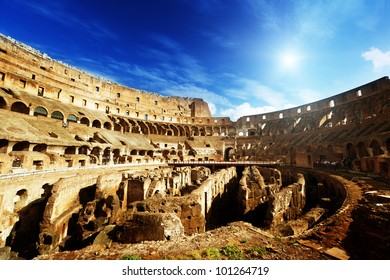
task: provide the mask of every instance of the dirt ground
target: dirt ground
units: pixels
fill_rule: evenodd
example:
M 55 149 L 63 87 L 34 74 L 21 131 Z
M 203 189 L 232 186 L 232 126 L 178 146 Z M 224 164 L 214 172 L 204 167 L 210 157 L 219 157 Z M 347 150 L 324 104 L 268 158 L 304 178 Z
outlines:
M 47 260 L 118 260 L 122 259 L 163 260 L 213 260 L 243 259 L 250 260 L 260 259 L 269 260 L 318 260 L 341 259 L 390 259 L 390 242 L 389 238 L 390 212 L 389 204 L 385 197 L 384 204 L 377 201 L 390 194 L 390 184 L 373 180 L 369 178 L 348 178 L 346 185 L 348 196 L 342 208 L 334 215 L 300 236 L 286 237 L 280 237 L 269 233 L 244 222 L 234 222 L 222 227 L 203 233 L 187 236 L 179 237 L 173 240 L 163 241 L 148 241 L 136 244 L 124 244 L 113 242 L 100 243 L 105 245 L 92 245 L 77 251 L 69 251 L 39 256 L 34 259 Z M 365 214 L 372 223 L 365 228 L 353 224 L 354 220 L 363 220 Z M 368 237 L 371 241 L 366 253 L 362 245 Z M 374 228 L 379 222 L 382 228 L 378 230 Z M 363 206 L 365 211 L 356 211 Z M 360 252 L 352 248 L 363 248 Z M 382 238 L 377 240 L 378 235 Z M 380 234 L 383 228 L 383 235 Z

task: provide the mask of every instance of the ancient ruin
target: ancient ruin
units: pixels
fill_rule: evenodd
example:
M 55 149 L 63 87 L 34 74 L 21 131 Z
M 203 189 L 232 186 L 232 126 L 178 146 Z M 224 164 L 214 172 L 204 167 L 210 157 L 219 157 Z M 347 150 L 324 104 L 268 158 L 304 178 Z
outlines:
M 226 117 L 212 117 L 207 102 L 197 98 L 169 97 L 123 86 L 78 70 L 11 38 L 0 35 L 0 259 L 20 258 L 31 259 L 56 253 L 80 250 L 94 244 L 103 244 L 108 251 L 111 244 L 136 244 L 142 242 L 173 242 L 177 239 L 197 236 L 241 220 L 253 232 L 267 238 L 293 241 L 333 258 L 386 259 L 390 258 L 390 79 L 384 77 L 345 92 L 308 104 L 275 112 L 240 117 L 235 123 Z

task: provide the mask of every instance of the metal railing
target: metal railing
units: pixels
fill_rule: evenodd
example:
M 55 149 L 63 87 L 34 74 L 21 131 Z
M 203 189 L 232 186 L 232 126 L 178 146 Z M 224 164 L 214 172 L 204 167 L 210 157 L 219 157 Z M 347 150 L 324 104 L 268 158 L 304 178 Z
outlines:
M 240 165 L 281 165 L 281 162 L 277 161 L 167 161 L 168 165 L 229 165 L 233 166 Z

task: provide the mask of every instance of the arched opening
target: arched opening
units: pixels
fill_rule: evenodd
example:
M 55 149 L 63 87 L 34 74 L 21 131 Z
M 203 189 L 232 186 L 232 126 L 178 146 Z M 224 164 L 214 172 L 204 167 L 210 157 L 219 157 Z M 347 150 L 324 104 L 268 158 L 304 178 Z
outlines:
M 121 119 L 120 117 L 118 126 L 121 128 L 123 127 L 123 132 L 130 132 L 130 127 L 128 122 L 122 118 Z M 116 130 L 116 128 L 113 129 Z
M 0 139 L 0 153 L 7 153 L 7 149 L 9 144 L 9 141 L 5 139 Z
M 70 147 L 68 147 L 66 148 L 64 153 L 68 155 L 71 154 L 76 154 L 76 147 L 72 146 Z
M 14 211 L 16 212 L 18 211 L 25 206 L 27 201 L 28 195 L 28 193 L 26 189 L 22 189 L 18 191 L 17 190 L 16 196 L 14 199 Z
M 121 131 L 122 129 L 122 128 L 121 124 L 117 123 L 114 123 L 114 131 Z
M 64 117 L 62 113 L 58 111 L 54 111 L 51 115 L 51 118 L 62 120 L 64 119 Z
M 92 127 L 99 128 L 101 128 L 101 122 L 98 120 L 94 120 L 92 123 Z
M 17 102 L 13 103 L 11 107 L 11 111 L 25 114 L 29 114 L 29 110 L 30 111 L 28 107 L 22 102 Z
M 348 143 L 346 147 L 346 154 L 347 158 L 354 159 L 358 158 L 357 157 L 356 149 L 352 143 Z
M 67 119 L 68 122 L 77 122 L 77 118 L 74 114 L 70 114 Z
M 0 96 L 0 109 L 6 109 L 7 104 L 3 97 Z
M 125 163 L 120 161 L 121 160 L 120 153 L 120 149 L 114 149 L 113 152 L 113 157 L 114 163 L 118 164 L 123 163 Z
M 157 134 L 157 130 L 155 126 L 151 123 L 147 122 L 149 123 L 146 123 L 148 127 L 150 135 L 151 134 Z
M 86 117 L 84 117 L 80 119 L 80 123 L 85 125 L 88 126 L 90 125 L 90 120 Z
M 93 162 L 99 160 L 100 158 L 100 154 L 102 149 L 99 147 L 94 147 L 91 151 L 90 156 L 91 156 L 95 159 L 97 160 L 91 160 L 91 163 L 97 163 L 101 164 L 101 162 Z
M 41 153 L 46 152 L 47 148 L 47 144 L 40 144 L 36 145 L 33 149 L 33 151 L 41 152 L 43 152 Z
M 168 126 L 172 129 L 173 135 L 174 136 L 179 136 L 179 132 L 178 128 L 174 125 L 172 125 Z
M 233 147 L 229 147 L 225 149 L 224 157 L 224 161 L 229 161 L 233 159 L 234 157 L 234 151 Z
M 13 146 L 12 151 L 29 151 L 30 143 L 26 141 L 21 142 L 17 143 Z
M 149 133 L 148 127 L 147 127 L 145 123 L 140 121 L 141 122 L 138 122 L 139 125 L 143 134 L 148 135 Z
M 105 122 L 104 124 L 104 128 L 108 130 L 111 130 L 112 126 L 113 125 L 109 122 Z
M 34 110 L 34 116 L 42 116 L 47 117 L 48 113 L 46 109 L 43 107 L 40 106 L 38 107 Z
M 110 160 L 110 155 L 111 151 L 109 147 L 108 147 L 104 150 L 103 155 L 103 164 L 108 164 Z
M 236 128 L 234 127 L 229 127 L 228 132 L 228 136 L 232 136 L 231 137 L 236 135 Z
M 78 153 L 81 154 L 88 155 L 88 153 L 89 147 L 87 146 L 81 146 L 80 148 L 79 146 Z
M 365 157 L 369 156 L 369 154 L 367 150 L 366 146 L 364 142 L 359 142 L 358 145 L 358 153 L 359 157 Z
M 186 135 L 185 130 L 182 126 L 177 126 L 179 132 L 179 136 L 185 136 Z
M 378 140 L 374 140 L 370 143 L 370 147 L 372 150 L 373 156 L 375 156 L 379 155 L 384 154 L 384 153 L 379 144 L 377 141 Z
M 199 131 L 197 127 L 193 126 L 191 128 L 191 132 L 193 136 L 199 136 Z

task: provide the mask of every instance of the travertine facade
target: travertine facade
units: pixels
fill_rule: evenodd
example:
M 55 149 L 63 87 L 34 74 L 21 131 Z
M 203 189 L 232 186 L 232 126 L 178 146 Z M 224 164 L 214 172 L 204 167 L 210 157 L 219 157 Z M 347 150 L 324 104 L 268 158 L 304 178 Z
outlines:
M 68 66 L 8 37 L 0 36 L 0 247 L 9 246 L 23 257 L 30 258 L 38 254 L 81 247 L 110 225 L 119 240 L 130 242 L 170 238 L 177 235 L 198 233 L 218 224 L 224 204 L 233 203 L 228 214 L 237 219 L 233 212 L 245 218 L 265 211 L 262 222 L 285 234 L 298 234 L 306 230 L 326 212 L 326 207 L 314 207 L 303 215 L 307 202 L 307 177 L 296 170 L 280 171 L 274 168 L 252 166 L 242 170 L 237 166 L 215 171 L 204 167 L 174 167 L 174 162 L 270 161 L 296 168 L 309 168 L 342 169 L 358 172 L 372 173 L 377 176 L 390 177 L 390 80 L 385 77 L 346 92 L 316 102 L 285 110 L 259 115 L 243 116 L 233 123 L 228 117 L 212 117 L 207 102 L 196 98 L 168 97 L 116 84 Z M 330 199 L 340 205 L 347 195 L 341 186 Z M 134 229 L 138 226 L 147 229 L 146 221 L 150 221 L 150 233 L 143 237 Z M 320 184 L 311 198 L 316 196 L 327 197 Z

